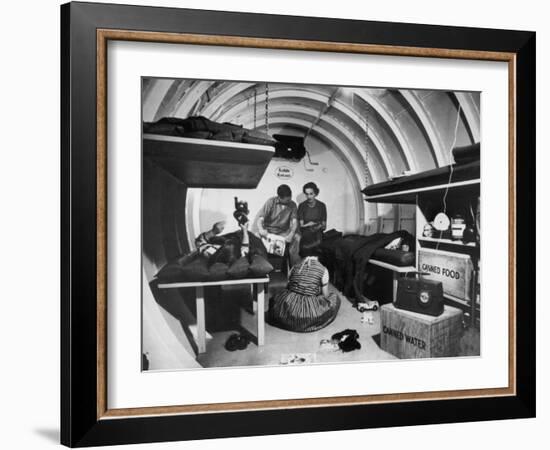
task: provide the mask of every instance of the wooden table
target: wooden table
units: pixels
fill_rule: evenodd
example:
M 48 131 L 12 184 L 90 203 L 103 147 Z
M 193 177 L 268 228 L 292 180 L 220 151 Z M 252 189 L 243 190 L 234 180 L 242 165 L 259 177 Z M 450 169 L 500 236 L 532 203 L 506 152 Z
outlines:
M 253 298 L 257 303 L 256 313 L 257 317 L 257 337 L 259 346 L 264 345 L 265 337 L 265 322 L 264 318 L 265 298 L 264 285 L 269 282 L 269 277 L 262 278 L 253 278 L 205 282 L 188 282 L 160 283 L 157 287 L 161 289 L 184 288 L 195 288 L 196 301 L 198 353 L 204 353 L 206 349 L 205 307 L 204 300 L 204 287 L 215 286 L 242 285 L 247 284 L 253 286 Z

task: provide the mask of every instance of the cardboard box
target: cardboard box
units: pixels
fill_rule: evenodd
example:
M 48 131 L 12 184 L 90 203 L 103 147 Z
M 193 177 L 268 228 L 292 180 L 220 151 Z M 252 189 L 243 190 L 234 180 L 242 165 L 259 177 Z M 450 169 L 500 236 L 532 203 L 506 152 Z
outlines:
M 386 304 L 381 307 L 381 349 L 401 359 L 431 358 L 438 357 L 451 357 L 457 355 L 463 328 L 463 314 L 460 309 L 445 305 L 443 314 L 437 317 L 397 309 L 391 304 Z

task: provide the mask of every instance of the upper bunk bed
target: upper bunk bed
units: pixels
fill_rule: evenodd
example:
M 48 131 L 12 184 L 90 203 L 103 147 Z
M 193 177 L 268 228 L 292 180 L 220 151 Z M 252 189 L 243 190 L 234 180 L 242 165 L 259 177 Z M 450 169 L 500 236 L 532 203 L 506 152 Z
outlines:
M 152 161 L 180 180 L 188 187 L 211 188 L 256 188 L 273 156 L 275 149 L 271 146 L 237 142 L 231 142 L 152 134 L 143 134 L 143 147 L 144 157 Z
M 419 193 L 431 191 L 443 191 L 448 188 L 455 188 L 467 190 L 472 189 L 479 189 L 480 179 L 480 161 L 476 160 L 467 163 L 450 165 L 414 174 L 391 179 L 391 180 L 371 185 L 362 190 L 367 202 L 412 204 L 416 203 L 416 197 Z
M 187 187 L 208 188 L 256 188 L 275 152 L 274 140 L 266 134 L 229 123 L 218 123 L 201 116 L 193 116 L 183 119 L 172 117 L 163 118 L 155 122 L 144 122 L 143 127 L 143 151 L 144 157 L 158 165 L 184 183 Z

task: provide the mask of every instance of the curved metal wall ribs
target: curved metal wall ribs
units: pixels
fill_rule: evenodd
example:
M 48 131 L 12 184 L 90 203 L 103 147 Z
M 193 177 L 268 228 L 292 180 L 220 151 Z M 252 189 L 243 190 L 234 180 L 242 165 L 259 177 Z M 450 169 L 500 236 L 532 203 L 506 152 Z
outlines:
M 318 116 L 320 105 L 316 110 L 311 104 L 324 105 L 328 99 L 325 94 L 298 89 L 284 89 L 274 91 L 270 93 L 271 112 L 278 113 L 284 112 L 288 113 L 297 112 L 311 118 L 310 126 Z M 364 134 L 364 121 L 353 111 L 341 102 L 334 101 L 331 106 L 348 118 L 348 123 L 342 122 L 328 114 L 323 115 L 319 120 L 324 124 L 330 125 L 328 130 L 326 126 L 320 126 L 330 133 L 336 131 L 343 135 L 343 140 L 350 143 L 352 152 L 358 155 L 360 164 L 364 163 L 365 146 L 364 140 L 359 140 L 356 136 Z M 251 127 L 254 122 L 249 120 L 253 115 L 253 109 L 249 106 L 247 97 L 240 101 L 232 103 L 230 107 L 224 110 L 212 119 L 222 122 L 235 120 L 247 127 Z M 394 172 L 393 168 L 386 151 L 382 151 L 385 147 L 377 134 L 370 128 L 369 138 L 374 149 L 376 157 L 383 163 L 379 164 L 385 173 L 372 174 L 373 178 L 384 180 Z M 258 102 L 258 111 L 264 111 L 265 94 L 258 94 L 256 101 Z M 295 104 L 300 98 L 307 99 L 308 104 L 300 105 Z M 264 121 L 259 119 L 261 126 L 257 128 L 262 130 Z M 313 128 L 318 128 L 318 124 Z
M 186 117 L 190 114 L 201 114 L 218 121 L 232 121 L 250 106 L 250 95 L 246 96 L 242 94 L 256 85 L 253 83 L 228 83 L 207 101 L 202 100 L 216 83 L 212 81 L 160 80 L 153 80 L 144 95 L 144 120 L 155 120 L 164 116 Z M 326 112 L 316 126 L 324 127 L 328 125 L 327 132 L 349 133 L 348 141 L 354 142 L 353 146 L 360 155 L 364 155 L 364 146 L 357 145 L 356 130 L 364 128 L 364 120 L 359 112 L 337 98 L 332 100 L 329 93 L 321 90 L 313 91 L 311 86 L 289 89 L 284 84 L 281 89 L 271 88 L 270 101 L 274 104 L 288 101 L 290 112 L 298 107 L 297 103 L 304 102 L 304 113 L 316 119 L 319 111 L 306 110 L 311 102 L 325 105 L 331 100 L 330 105 L 343 120 L 342 127 L 335 127 L 330 111 Z M 369 130 L 369 138 L 378 158 L 382 160 L 384 173 L 378 177 L 387 177 L 395 174 L 393 160 L 401 158 L 404 166 L 416 170 L 420 170 L 408 138 L 397 122 L 395 116 L 377 96 L 371 95 L 367 88 L 352 88 L 353 93 L 366 102 L 385 124 L 398 144 L 394 149 L 382 142 L 379 133 Z M 426 107 L 413 91 L 401 90 L 399 92 L 408 104 L 409 114 L 413 115 L 422 132 L 427 138 L 428 144 L 433 150 L 434 166 L 448 164 L 448 157 L 436 132 L 437 125 L 427 112 Z M 463 125 L 470 131 L 473 141 L 479 140 L 480 129 L 479 122 L 479 110 L 469 93 L 452 93 L 463 112 Z M 265 93 L 257 94 L 259 125 L 265 121 L 264 111 Z M 263 82 L 259 85 L 259 91 L 263 91 Z M 276 110 L 282 112 L 282 106 Z M 402 153 L 399 157 L 395 152 Z
M 405 105 L 400 111 L 367 88 L 346 88 L 351 95 L 355 95 L 368 105 L 369 120 L 368 135 L 368 145 L 365 139 L 365 110 L 347 101 L 327 86 L 272 84 L 270 88 L 270 125 L 281 130 L 286 124 L 310 133 L 337 151 L 359 192 L 364 182 L 365 154 L 368 146 L 370 156 L 367 169 L 373 182 L 383 181 L 400 172 L 401 166 L 415 171 L 428 168 L 416 158 L 413 138 L 399 122 L 402 114 L 408 114 L 426 140 L 425 145 L 429 148 L 434 168 L 451 163 L 448 149 L 444 148 L 438 129 L 441 125 L 418 93 L 412 90 L 389 90 L 390 95 L 400 95 Z M 256 129 L 261 130 L 265 129 L 265 83 L 176 80 L 156 79 L 148 82 L 143 94 L 143 116 L 146 121 L 157 120 L 164 116 L 185 117 L 192 115 L 202 115 L 219 122 L 236 122 L 248 128 L 254 128 L 254 110 L 251 106 L 256 85 Z M 452 104 L 462 109 L 461 122 L 473 141 L 479 141 L 480 131 L 479 108 L 469 92 L 449 93 Z M 360 220 L 365 220 L 365 206 L 359 201 Z

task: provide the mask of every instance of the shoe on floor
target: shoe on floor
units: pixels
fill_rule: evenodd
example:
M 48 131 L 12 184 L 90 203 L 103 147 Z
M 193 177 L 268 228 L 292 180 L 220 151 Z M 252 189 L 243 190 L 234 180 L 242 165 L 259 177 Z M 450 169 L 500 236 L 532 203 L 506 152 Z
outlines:
M 245 349 L 248 345 L 250 341 L 249 337 L 243 334 L 234 333 L 227 340 L 224 346 L 226 350 L 230 351 L 241 350 Z

